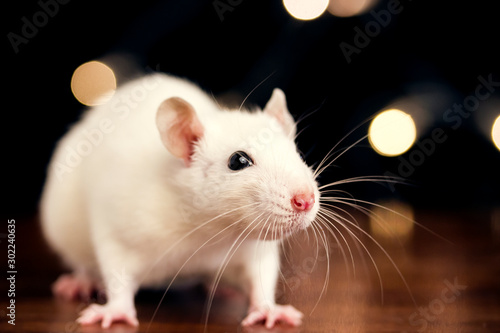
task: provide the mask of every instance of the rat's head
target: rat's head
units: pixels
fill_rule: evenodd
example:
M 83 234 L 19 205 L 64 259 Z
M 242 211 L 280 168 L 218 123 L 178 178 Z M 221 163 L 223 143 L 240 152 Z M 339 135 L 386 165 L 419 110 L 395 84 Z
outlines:
M 284 92 L 276 88 L 264 109 L 252 112 L 235 110 L 209 111 L 198 114 L 188 102 L 179 98 L 170 98 L 163 102 L 158 111 L 157 123 L 163 144 L 175 156 L 184 161 L 183 177 L 190 188 L 190 209 L 200 211 L 208 217 L 217 216 L 212 224 L 221 229 L 227 227 L 263 239 L 278 239 L 309 226 L 315 218 L 319 208 L 319 192 L 312 171 L 301 158 L 294 142 L 296 131 L 295 123 L 287 108 Z

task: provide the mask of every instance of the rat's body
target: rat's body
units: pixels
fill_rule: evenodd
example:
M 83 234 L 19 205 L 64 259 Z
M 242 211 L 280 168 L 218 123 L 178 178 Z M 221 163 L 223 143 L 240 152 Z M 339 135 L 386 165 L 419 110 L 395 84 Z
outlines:
M 177 281 L 195 277 L 209 283 L 213 282 L 219 269 L 227 264 L 222 279 L 248 293 L 250 304 L 249 313 L 243 324 L 252 324 L 264 320 L 269 327 L 280 319 L 294 325 L 300 324 L 301 314 L 292 307 L 275 305 L 274 300 L 275 287 L 279 270 L 279 241 L 293 232 L 307 227 L 314 219 L 318 210 L 319 193 L 311 171 L 298 156 L 294 143 L 295 125 L 287 110 L 283 92 L 276 90 L 263 112 L 223 111 L 209 96 L 189 82 L 165 75 L 156 74 L 131 82 L 118 90 L 112 100 L 106 104 L 89 110 L 58 144 L 51 163 L 41 202 L 42 224 L 47 240 L 74 271 L 72 275 L 63 275 L 54 286 L 55 293 L 65 297 L 88 296 L 93 288 L 103 288 L 109 302 L 102 306 L 94 305 L 85 310 L 79 320 L 83 325 L 101 321 L 104 328 L 119 319 L 137 325 L 133 296 L 140 287 L 166 287 L 174 276 Z

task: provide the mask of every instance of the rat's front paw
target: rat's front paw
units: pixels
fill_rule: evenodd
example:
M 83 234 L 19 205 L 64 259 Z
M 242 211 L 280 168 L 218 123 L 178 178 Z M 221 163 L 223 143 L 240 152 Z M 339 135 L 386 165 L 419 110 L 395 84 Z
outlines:
M 93 304 L 89 306 L 84 310 L 80 313 L 80 317 L 76 321 L 82 325 L 88 325 L 95 324 L 101 322 L 102 328 L 109 328 L 113 322 L 124 322 L 130 325 L 134 326 L 138 326 L 138 321 L 136 316 L 136 312 L 134 308 L 130 309 L 125 309 L 121 306 L 117 305 L 110 305 L 109 303 L 104 305 Z
M 264 323 L 265 327 L 269 329 L 273 328 L 278 322 L 284 323 L 293 326 L 299 326 L 302 322 L 303 314 L 292 306 L 290 305 L 274 305 L 272 306 L 268 306 L 257 308 L 250 309 L 248 314 L 246 318 L 242 321 L 242 326 L 249 326 L 254 325 L 260 323 Z

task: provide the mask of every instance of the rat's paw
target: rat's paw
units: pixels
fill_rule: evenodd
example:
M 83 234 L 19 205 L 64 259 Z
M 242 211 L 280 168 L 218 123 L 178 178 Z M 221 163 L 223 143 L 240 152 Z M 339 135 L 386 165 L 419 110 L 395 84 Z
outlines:
M 278 322 L 284 323 L 293 326 L 300 326 L 302 322 L 303 314 L 292 306 L 290 305 L 274 305 L 271 307 L 255 308 L 250 310 L 246 318 L 242 322 L 242 326 L 251 326 L 260 323 L 264 323 L 265 327 L 269 329 L 273 328 Z
M 86 300 L 90 300 L 94 287 L 93 282 L 88 278 L 81 276 L 73 274 L 62 274 L 56 281 L 52 286 L 52 290 L 55 295 L 66 300 L 75 300 L 79 299 Z
M 92 304 L 80 313 L 80 317 L 76 321 L 82 325 L 88 325 L 95 324 L 101 322 L 102 328 L 109 328 L 113 322 L 124 322 L 132 326 L 138 326 L 138 321 L 136 316 L 136 312 L 134 308 L 130 309 L 125 309 L 118 305 L 112 305 L 106 304 L 104 305 Z

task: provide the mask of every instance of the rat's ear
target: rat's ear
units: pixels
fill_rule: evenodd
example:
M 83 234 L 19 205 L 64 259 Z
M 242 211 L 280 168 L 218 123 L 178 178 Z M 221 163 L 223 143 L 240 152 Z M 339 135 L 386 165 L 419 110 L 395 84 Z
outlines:
M 182 98 L 174 97 L 165 100 L 159 107 L 156 117 L 156 122 L 163 145 L 175 156 L 184 160 L 186 166 L 190 165 L 191 159 L 194 149 L 194 145 L 203 135 L 204 129 L 197 116 L 192 106 Z
M 296 124 L 293 118 L 289 112 L 287 107 L 286 98 L 284 93 L 280 88 L 275 88 L 270 99 L 264 108 L 264 112 L 276 118 L 287 134 L 294 138 L 296 132 Z

